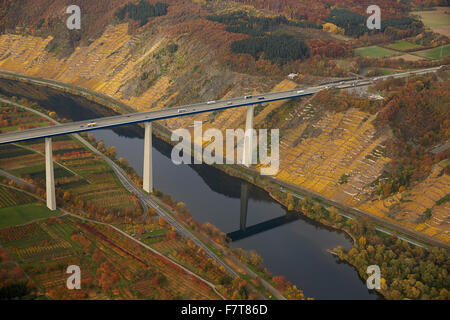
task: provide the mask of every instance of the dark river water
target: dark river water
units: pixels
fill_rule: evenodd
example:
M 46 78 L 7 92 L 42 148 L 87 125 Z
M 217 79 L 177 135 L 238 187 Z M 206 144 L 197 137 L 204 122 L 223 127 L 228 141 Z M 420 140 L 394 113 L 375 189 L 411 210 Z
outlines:
M 265 265 L 273 275 L 281 275 L 304 291 L 305 296 L 317 299 L 379 299 L 377 294 L 368 290 L 364 281 L 360 279 L 355 269 L 347 264 L 339 262 L 337 258 L 326 251 L 340 245 L 346 248 L 351 248 L 351 240 L 343 233 L 325 227 L 305 217 L 298 215 L 286 217 L 287 210 L 271 198 L 268 193 L 237 178 L 231 177 L 217 169 L 206 165 L 174 165 L 170 159 L 171 145 L 153 137 L 153 164 L 154 186 L 180 201 L 185 202 L 193 217 L 201 223 L 209 221 L 223 231 L 235 235 L 237 240 L 232 242 L 232 246 L 250 250 L 256 250 L 262 257 Z M 54 89 L 33 86 L 32 91 L 29 84 L 24 89 L 22 84 L 0 79 L 0 94 L 22 96 L 38 101 L 42 107 L 56 111 L 59 115 L 76 120 L 88 119 L 92 115 L 83 111 L 91 102 L 85 102 L 82 98 L 56 92 Z M 99 130 L 90 132 L 99 140 L 103 140 L 107 146 L 114 145 L 117 149 L 117 157 L 124 157 L 138 173 L 142 174 L 143 156 L 143 130 L 135 126 L 114 130 Z

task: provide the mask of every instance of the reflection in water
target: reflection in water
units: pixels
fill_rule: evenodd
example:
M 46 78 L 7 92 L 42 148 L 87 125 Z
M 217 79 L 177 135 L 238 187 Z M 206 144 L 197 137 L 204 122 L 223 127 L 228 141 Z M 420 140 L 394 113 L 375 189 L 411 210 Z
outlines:
M 240 210 L 240 231 L 245 233 L 246 229 L 247 214 L 248 208 L 248 185 L 246 182 L 242 182 L 241 185 L 241 189 Z
M 286 211 L 285 215 L 274 218 L 267 219 L 263 221 L 253 225 L 247 227 L 248 201 L 249 197 L 249 185 L 246 181 L 242 181 L 241 184 L 240 211 L 240 229 L 226 234 L 233 241 L 238 241 L 260 233 L 262 233 L 281 226 L 283 225 L 300 219 L 300 215 L 298 213 Z
M 321 299 L 376 299 L 378 296 L 369 291 L 354 269 L 346 264 L 342 264 L 326 250 L 340 245 L 346 248 L 351 248 L 351 241 L 343 234 L 327 228 L 299 214 L 292 214 L 271 198 L 265 190 L 228 175 L 217 169 L 206 165 L 174 165 L 170 159 L 171 146 L 163 141 L 153 138 L 153 159 L 155 187 L 169 194 L 179 201 L 185 202 L 194 218 L 201 223 L 210 222 L 224 232 L 237 236 L 231 246 L 256 251 L 261 255 L 267 268 L 276 275 L 283 275 L 291 282 L 304 290 L 306 296 Z M 57 93 L 45 87 L 32 88 L 29 84 L 24 87 L 18 82 L 12 86 L 8 83 L 6 91 L 10 90 L 20 97 L 28 93 L 33 92 L 40 96 L 42 104 L 50 103 L 59 116 L 72 119 L 74 115 L 81 118 L 91 118 L 90 112 L 100 110 L 101 107 L 75 99 L 66 93 Z M 98 140 L 102 139 L 107 146 L 116 145 L 118 157 L 125 157 L 138 174 L 142 172 L 143 150 L 142 129 L 136 125 L 119 130 L 99 130 L 91 132 Z M 0 91 L 5 88 L 0 79 Z M 69 114 L 61 114 L 67 110 Z

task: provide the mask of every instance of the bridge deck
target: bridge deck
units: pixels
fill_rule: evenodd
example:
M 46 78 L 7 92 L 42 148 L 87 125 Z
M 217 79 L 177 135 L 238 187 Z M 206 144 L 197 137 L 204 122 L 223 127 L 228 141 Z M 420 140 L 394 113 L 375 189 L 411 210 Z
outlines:
M 358 86 L 362 86 L 370 84 L 374 79 L 343 81 L 336 84 L 330 84 L 306 88 L 302 88 L 281 92 L 269 93 L 212 102 L 194 104 L 154 111 L 127 114 L 101 118 L 85 121 L 81 121 L 46 127 L 32 129 L 12 132 L 0 135 L 0 144 L 4 144 L 36 139 L 55 136 L 108 128 L 125 125 L 190 115 L 194 114 L 247 106 L 251 105 L 295 98 L 314 94 L 322 90 L 332 88 L 343 89 Z M 441 67 L 420 70 L 393 75 L 376 77 L 376 80 L 392 77 L 398 78 L 408 76 L 412 74 L 418 74 L 438 71 Z

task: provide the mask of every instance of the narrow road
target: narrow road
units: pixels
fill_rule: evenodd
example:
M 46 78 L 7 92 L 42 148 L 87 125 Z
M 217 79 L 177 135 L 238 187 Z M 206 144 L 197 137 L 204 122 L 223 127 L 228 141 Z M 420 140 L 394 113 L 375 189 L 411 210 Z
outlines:
M 15 176 L 10 174 L 7 172 L 0 169 L 0 175 L 5 177 L 15 182 L 20 185 L 25 185 L 29 187 L 34 190 L 35 188 L 35 186 Z
M 74 175 L 79 177 L 85 180 L 90 184 L 92 184 L 91 182 L 82 176 L 77 173 L 66 166 L 60 163 L 55 160 L 53 160 L 54 163 L 68 171 Z M 19 148 L 21 148 L 29 151 L 40 155 L 45 159 L 45 154 L 36 150 L 33 149 L 17 143 L 13 143 L 10 145 L 13 145 Z
M 426 249 L 428 248 L 424 245 L 407 237 L 401 235 L 397 235 L 398 238 L 416 246 Z M 305 199 L 305 197 L 303 196 L 288 190 L 280 186 L 280 190 L 284 193 L 290 193 L 295 197 L 299 199 Z M 392 232 L 380 226 L 376 226 L 375 228 L 376 230 L 389 235 L 392 235 Z M 337 213 L 342 216 L 349 219 L 354 219 L 354 217 L 346 213 L 339 209 L 338 209 Z M 331 208 L 333 206 L 324 203 L 323 207 L 327 209 Z
M 236 264 L 240 267 L 244 269 L 246 272 L 248 274 L 255 278 L 259 278 L 261 282 L 261 283 L 267 290 L 271 292 L 271 294 L 279 300 L 287 300 L 281 293 L 265 280 L 258 275 L 249 268 L 234 257 L 233 256 L 229 256 L 230 259 Z
M 172 216 L 162 208 L 146 193 L 139 188 L 134 183 L 118 165 L 108 157 L 99 151 L 86 140 L 78 134 L 73 134 L 73 136 L 86 146 L 89 150 L 98 155 L 106 162 L 107 162 L 126 189 L 131 193 L 137 196 L 145 211 L 149 208 L 152 208 L 171 225 L 174 227 L 181 236 L 194 242 L 198 247 L 202 248 L 208 257 L 215 259 L 218 263 L 224 267 L 227 273 L 234 277 L 240 276 L 207 246 Z M 22 108 L 39 115 L 56 124 L 61 124 L 47 115 L 43 113 L 17 103 L 11 102 L 8 100 L 0 98 L 0 102 L 7 103 Z
M 217 290 L 214 284 L 194 273 L 177 262 L 164 255 L 142 242 L 123 231 L 113 225 L 93 220 L 83 217 L 64 211 L 66 215 L 68 215 L 81 220 L 90 222 L 96 224 L 107 226 L 113 229 L 118 232 L 122 235 L 133 241 L 143 247 L 149 250 L 153 253 L 164 259 L 168 260 L 177 266 L 190 275 L 204 282 L 213 289 L 216 294 L 224 300 L 227 300 Z
M 129 235 L 115 226 L 110 224 L 97 221 L 87 218 L 76 215 L 69 212 L 61 208 L 57 208 L 63 213 L 57 217 L 71 216 L 77 219 L 93 223 L 110 227 L 124 236 L 145 248 L 151 251 L 155 254 L 164 259 L 168 260 L 180 268 L 187 273 L 191 275 L 204 282 L 213 289 L 216 294 L 224 300 L 226 300 L 220 292 L 218 292 L 214 284 L 194 273 L 183 266 L 177 262 L 166 256 L 142 242 Z M 31 196 L 37 200 L 44 202 L 46 200 L 34 194 L 22 190 L 15 187 L 0 184 L 2 186 L 16 190 L 24 193 Z M 32 220 L 22 225 L 16 225 L 21 226 L 47 219 L 49 218 L 40 218 L 38 219 Z
M 379 224 L 388 228 L 402 233 L 412 238 L 408 240 L 414 241 L 415 239 L 431 245 L 450 249 L 450 245 L 449 244 L 427 235 L 413 230 L 395 223 L 391 222 L 356 208 L 351 207 L 340 203 L 325 197 L 321 194 L 301 187 L 297 185 L 268 176 L 268 178 L 281 187 L 289 188 L 294 191 L 307 196 L 318 199 L 347 213 L 362 217 L 366 217 Z M 259 172 L 252 168 L 244 168 L 247 170 L 253 172 Z

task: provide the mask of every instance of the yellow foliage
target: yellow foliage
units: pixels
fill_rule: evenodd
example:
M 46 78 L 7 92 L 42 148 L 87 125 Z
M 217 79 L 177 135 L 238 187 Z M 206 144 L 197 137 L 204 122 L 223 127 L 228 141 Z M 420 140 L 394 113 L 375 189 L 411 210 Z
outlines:
M 323 24 L 323 29 L 324 31 L 336 34 L 344 34 L 344 29 L 339 27 L 332 23 L 331 23 L 328 22 Z

